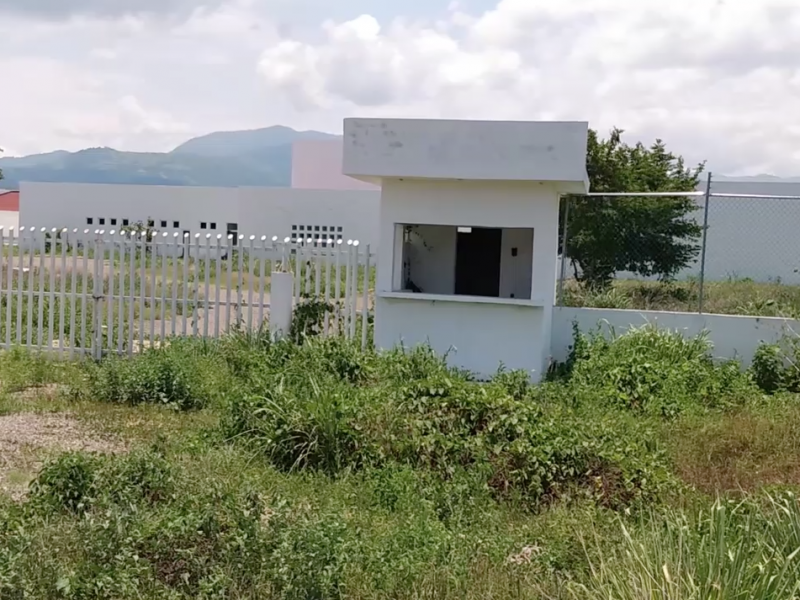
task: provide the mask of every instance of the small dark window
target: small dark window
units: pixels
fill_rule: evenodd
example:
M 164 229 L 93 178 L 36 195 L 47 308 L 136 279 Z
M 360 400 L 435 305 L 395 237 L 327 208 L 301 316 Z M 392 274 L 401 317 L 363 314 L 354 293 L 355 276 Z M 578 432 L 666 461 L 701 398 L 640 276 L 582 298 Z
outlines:
M 338 240 L 342 240 L 343 238 L 343 237 L 340 233 L 338 236 Z
M 105 218 L 99 218 L 98 220 L 98 224 L 101 225 L 105 225 Z
M 327 226 L 323 226 L 322 229 L 323 232 L 327 232 L 328 231 L 328 227 Z
M 318 231 L 316 232 L 320 231 L 320 226 L 315 226 L 314 229 L 314 231 Z
M 210 229 L 215 230 L 216 230 L 217 226 L 218 225 L 214 222 L 210 223 Z
M 155 225 L 155 224 L 154 220 L 150 219 L 149 221 L 148 219 L 147 226 L 150 227 L 154 227 Z
M 312 231 L 312 227 L 311 225 L 307 225 L 306 228 L 307 231 Z
M 167 222 L 166 220 L 162 220 L 160 223 L 160 225 L 162 228 L 166 228 L 167 226 Z
M 129 226 L 129 219 L 123 219 L 122 224 L 123 222 L 123 226 Z
M 205 222 L 201 222 L 200 227 L 202 229 L 207 229 L 207 223 Z
M 292 231 L 297 231 L 297 225 L 292 225 Z
M 112 218 L 111 220 L 110 218 L 110 224 L 113 226 L 117 225 L 117 220 L 116 218 Z
M 173 221 L 173 228 L 179 228 L 180 226 L 180 222 L 178 221 Z
M 337 229 L 337 232 L 341 233 L 343 230 L 343 229 L 340 225 Z
M 92 225 L 93 223 L 93 218 L 90 217 L 86 219 L 86 224 L 88 225 Z

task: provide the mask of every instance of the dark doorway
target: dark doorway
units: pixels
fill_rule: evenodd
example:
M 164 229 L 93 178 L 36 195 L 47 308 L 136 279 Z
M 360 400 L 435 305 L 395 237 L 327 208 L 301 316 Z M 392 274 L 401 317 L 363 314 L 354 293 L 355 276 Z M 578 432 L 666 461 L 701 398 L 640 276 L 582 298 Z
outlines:
M 500 287 L 500 270 L 502 239 L 502 229 L 496 228 L 483 228 L 475 227 L 469 232 L 457 232 L 455 294 L 462 295 L 493 297 L 499 297 Z
M 226 228 L 226 235 L 232 235 L 231 246 L 238 246 L 238 223 L 227 223 Z

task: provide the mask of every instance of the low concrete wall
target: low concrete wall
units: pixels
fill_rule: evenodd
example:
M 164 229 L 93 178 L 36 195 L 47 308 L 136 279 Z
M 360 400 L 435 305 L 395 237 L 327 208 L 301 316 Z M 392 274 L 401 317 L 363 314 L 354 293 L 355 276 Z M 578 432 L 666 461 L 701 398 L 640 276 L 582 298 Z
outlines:
M 556 307 L 553 314 L 551 346 L 552 358 L 559 361 L 566 360 L 573 340 L 572 325 L 576 321 L 581 331 L 587 332 L 596 329 L 599 323 L 604 332 L 609 332 L 612 327 L 619 335 L 630 328 L 652 323 L 661 328 L 681 331 L 687 336 L 694 336 L 705 330 L 714 346 L 713 353 L 716 358 L 737 358 L 745 365 L 749 365 L 756 350 L 761 342 L 773 343 L 779 341 L 784 334 L 796 332 L 800 335 L 800 322 L 784 318 L 649 311 Z

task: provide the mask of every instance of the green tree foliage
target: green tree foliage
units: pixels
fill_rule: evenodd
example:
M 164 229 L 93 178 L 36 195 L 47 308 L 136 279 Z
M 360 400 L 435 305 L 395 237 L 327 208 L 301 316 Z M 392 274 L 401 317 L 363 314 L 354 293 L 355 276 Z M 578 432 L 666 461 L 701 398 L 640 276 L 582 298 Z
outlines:
M 616 271 L 629 271 L 644 276 L 656 275 L 663 280 L 669 280 L 697 256 L 702 228 L 691 216 L 696 206 L 694 198 L 678 197 L 570 197 L 567 252 L 577 278 L 589 287 L 602 288 L 609 285 Z M 687 169 L 683 158 L 668 151 L 661 140 L 656 140 L 649 148 L 640 143 L 632 146 L 622 141 L 622 130 L 614 129 L 606 140 L 601 140 L 595 131 L 589 131 L 587 167 L 592 192 L 656 192 L 691 191 L 697 188 L 704 164 Z

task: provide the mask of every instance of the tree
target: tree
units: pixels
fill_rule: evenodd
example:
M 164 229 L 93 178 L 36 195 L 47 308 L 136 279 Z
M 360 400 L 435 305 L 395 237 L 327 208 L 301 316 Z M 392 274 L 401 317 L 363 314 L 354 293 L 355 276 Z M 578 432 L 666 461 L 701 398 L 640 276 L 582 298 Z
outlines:
M 661 281 L 669 280 L 697 256 L 702 228 L 691 215 L 698 208 L 693 197 L 586 197 L 574 196 L 569 198 L 567 255 L 574 269 L 576 278 L 588 287 L 603 288 L 610 284 L 616 272 L 629 271 L 644 276 L 657 275 Z M 592 192 L 654 192 L 695 191 L 705 164 L 687 169 L 683 158 L 667 151 L 661 139 L 646 148 L 641 142 L 632 147 L 622 141 L 622 130 L 614 128 L 607 140 L 600 140 L 596 132 L 590 130 L 587 151 L 587 169 Z

